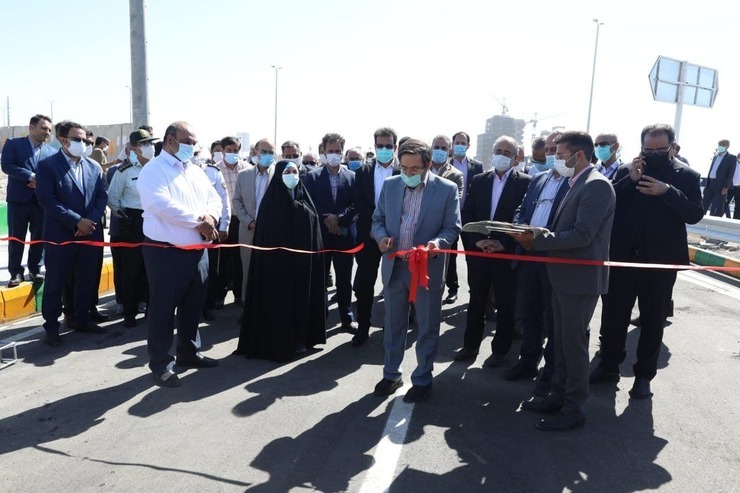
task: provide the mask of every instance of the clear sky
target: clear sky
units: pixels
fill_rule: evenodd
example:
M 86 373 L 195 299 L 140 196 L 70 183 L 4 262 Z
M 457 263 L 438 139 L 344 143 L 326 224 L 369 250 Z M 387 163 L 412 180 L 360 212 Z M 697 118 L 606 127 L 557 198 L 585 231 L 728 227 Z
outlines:
M 483 131 L 486 119 L 502 110 L 494 97 L 505 100 L 512 116 L 529 120 L 539 113 L 539 130 L 556 125 L 585 130 L 593 58 L 596 18 L 602 21 L 590 133 L 617 132 L 624 149 L 623 160 L 628 161 L 639 151 L 639 132 L 646 123 L 673 123 L 675 106 L 653 101 L 647 77 L 657 56 L 662 55 L 718 69 L 720 89 L 714 109 L 684 108 L 680 142 L 693 167 L 705 173 L 718 139 L 730 138 L 730 151 L 740 151 L 740 131 L 736 114 L 740 108 L 740 33 L 739 6 L 729 1 L 533 1 L 494 2 L 478 0 L 269 0 L 148 0 L 146 10 L 151 123 L 159 136 L 171 121 L 183 119 L 194 125 L 202 144 L 236 132 L 250 132 L 252 141 L 273 135 L 275 72 L 270 65 L 279 65 L 278 142 L 291 139 L 315 148 L 324 132 L 334 131 L 346 136 L 348 146 L 371 147 L 373 131 L 380 126 L 392 126 L 400 134 L 431 140 L 435 134 L 464 130 L 474 136 Z M 48 113 L 53 100 L 55 119 L 71 119 L 90 124 L 122 123 L 129 120 L 130 66 L 128 0 L 101 0 L 79 4 L 46 0 L 0 1 L 3 20 L 0 41 L 3 50 L 0 89 L 4 116 L 5 96 L 10 97 L 11 125 L 25 125 L 32 113 Z M 527 146 L 532 132 L 530 124 L 525 132 Z

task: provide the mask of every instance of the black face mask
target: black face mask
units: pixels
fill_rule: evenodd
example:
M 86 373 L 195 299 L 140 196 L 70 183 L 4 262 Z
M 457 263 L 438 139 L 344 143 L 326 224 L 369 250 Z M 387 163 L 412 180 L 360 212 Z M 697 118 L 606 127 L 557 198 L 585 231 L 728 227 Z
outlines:
M 662 153 L 657 153 L 652 155 L 648 155 L 644 156 L 645 164 L 646 162 L 647 167 L 654 170 L 663 169 L 671 165 L 671 159 L 668 152 L 664 152 Z

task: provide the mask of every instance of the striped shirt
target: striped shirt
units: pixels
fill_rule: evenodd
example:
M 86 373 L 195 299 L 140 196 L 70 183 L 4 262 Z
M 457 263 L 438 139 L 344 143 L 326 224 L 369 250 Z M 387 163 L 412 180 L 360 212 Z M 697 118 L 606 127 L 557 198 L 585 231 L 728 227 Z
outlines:
M 332 191 L 332 195 L 334 202 L 336 202 L 339 183 L 339 175 L 332 175 L 330 171 L 329 175 L 329 179 Z
M 414 237 L 421 207 L 422 200 L 427 180 L 427 174 L 424 182 L 415 188 L 406 187 L 404 190 L 403 206 L 399 236 L 399 250 L 404 251 L 410 250 L 413 246 Z
M 530 221 L 530 226 L 543 227 L 549 227 L 549 219 L 553 204 L 562 183 L 562 176 L 559 175 L 555 176 L 554 172 L 551 170 L 547 172 L 549 175 L 541 190 L 540 195 L 534 203 L 535 208 Z
M 217 165 L 223 176 L 229 200 L 233 199 L 238 172 L 249 167 L 243 160 L 239 160 L 232 170 L 223 160 Z

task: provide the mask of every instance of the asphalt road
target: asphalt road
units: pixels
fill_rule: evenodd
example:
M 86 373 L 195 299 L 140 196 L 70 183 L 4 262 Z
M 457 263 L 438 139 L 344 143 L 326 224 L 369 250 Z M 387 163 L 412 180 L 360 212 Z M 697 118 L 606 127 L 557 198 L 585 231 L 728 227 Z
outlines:
M 487 369 L 481 365 L 490 352 L 491 323 L 480 357 L 471 365 L 451 362 L 463 339 L 467 293 L 455 305 L 446 305 L 433 395 L 427 401 L 414 405 L 403 404 L 400 396 L 384 399 L 372 396 L 372 388 L 381 377 L 382 349 L 380 329 L 374 329 L 369 343 L 360 348 L 349 347 L 350 336 L 332 327 L 326 347 L 285 365 L 231 356 L 238 334 L 238 307 L 228 304 L 213 323 L 201 327 L 207 355 L 221 359 L 219 368 L 183 371 L 180 389 L 164 389 L 154 386 L 146 367 L 146 324 L 125 330 L 118 320 L 110 323 L 108 335 L 67 334 L 60 348 L 50 348 L 39 342 L 38 317 L 0 329 L 0 338 L 16 334 L 20 362 L 0 371 L 0 487 L 5 491 L 252 491 L 256 492 L 317 491 L 465 492 L 530 491 L 626 492 L 659 489 L 665 491 L 740 491 L 740 399 L 738 392 L 740 361 L 740 288 L 697 273 L 681 273 L 675 291 L 675 316 L 667 329 L 652 401 L 630 401 L 627 393 L 633 381 L 631 368 L 639 329 L 632 329 L 627 340 L 630 350 L 620 384 L 594 387 L 585 409 L 589 420 L 583 429 L 561 434 L 540 432 L 534 426 L 539 417 L 519 410 L 520 402 L 531 397 L 533 382 L 506 382 L 501 377 L 504 369 Z M 592 355 L 597 349 L 599 307 L 592 325 Z M 405 368 L 410 371 L 416 362 L 412 351 L 407 351 Z M 382 311 L 382 300 L 376 306 L 376 320 Z M 334 308 L 330 321 L 339 322 Z

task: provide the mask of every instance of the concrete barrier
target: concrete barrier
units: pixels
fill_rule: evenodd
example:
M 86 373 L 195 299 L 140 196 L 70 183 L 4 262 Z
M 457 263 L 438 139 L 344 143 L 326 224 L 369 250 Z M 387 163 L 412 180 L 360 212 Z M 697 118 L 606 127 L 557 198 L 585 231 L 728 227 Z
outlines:
M 729 267 L 740 267 L 740 261 L 716 253 L 690 246 L 689 247 L 689 255 L 690 261 L 696 264 L 706 266 Z M 740 279 L 740 272 L 726 272 L 725 274 Z
M 40 312 L 43 294 L 43 282 L 38 283 L 24 282 L 20 286 L 12 288 L 3 287 L 0 291 L 0 322 L 5 322 L 14 320 L 29 316 Z M 99 294 L 104 295 L 114 290 L 112 260 L 106 259 L 103 265 L 99 287 Z

